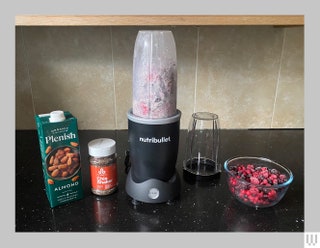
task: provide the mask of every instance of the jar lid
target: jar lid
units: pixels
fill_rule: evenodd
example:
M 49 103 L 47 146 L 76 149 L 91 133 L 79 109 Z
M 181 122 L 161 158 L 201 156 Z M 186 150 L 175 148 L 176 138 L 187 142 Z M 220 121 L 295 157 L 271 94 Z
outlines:
M 89 155 L 99 157 L 108 156 L 115 153 L 116 151 L 116 143 L 114 140 L 107 138 L 98 138 L 100 139 L 95 139 L 89 142 L 88 145 L 88 149 Z
M 50 121 L 52 123 L 57 122 L 61 122 L 65 120 L 66 119 L 63 111 L 61 110 L 58 110 L 50 112 L 49 122 Z

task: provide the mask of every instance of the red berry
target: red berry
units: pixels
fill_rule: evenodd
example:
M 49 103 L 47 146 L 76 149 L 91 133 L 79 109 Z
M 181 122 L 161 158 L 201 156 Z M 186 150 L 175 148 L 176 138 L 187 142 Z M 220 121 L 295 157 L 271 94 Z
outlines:
M 272 189 L 268 194 L 268 198 L 271 200 L 274 200 L 275 199 L 277 195 L 276 191 Z
M 250 164 L 248 164 L 247 167 L 247 169 L 249 169 L 253 171 L 254 169 L 254 165 Z
M 255 177 L 250 177 L 250 182 L 253 184 L 259 184 L 259 180 Z
M 269 177 L 271 180 L 276 179 L 277 179 L 277 175 L 273 174 L 272 173 Z
M 268 178 L 269 176 L 269 175 L 268 171 L 264 171 L 260 174 L 265 178 Z

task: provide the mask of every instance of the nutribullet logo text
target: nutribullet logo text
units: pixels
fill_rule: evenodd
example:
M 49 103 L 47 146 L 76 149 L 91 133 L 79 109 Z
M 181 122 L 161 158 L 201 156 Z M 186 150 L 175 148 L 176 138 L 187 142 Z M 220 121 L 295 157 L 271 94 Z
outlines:
M 151 137 L 152 138 L 147 137 L 143 138 L 145 137 L 140 137 L 139 140 L 140 142 L 149 143 L 153 143 L 155 144 L 160 143 L 164 143 L 171 142 L 171 137 L 169 136 L 167 137 L 163 137 L 159 138 Z

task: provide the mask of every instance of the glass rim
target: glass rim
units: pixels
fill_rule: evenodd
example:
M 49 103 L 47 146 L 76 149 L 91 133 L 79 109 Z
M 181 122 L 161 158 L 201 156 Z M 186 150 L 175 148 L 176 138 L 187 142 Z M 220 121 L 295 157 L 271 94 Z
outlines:
M 192 114 L 192 116 L 194 119 L 201 120 L 216 120 L 218 119 L 218 115 L 214 113 L 210 112 L 196 112 Z

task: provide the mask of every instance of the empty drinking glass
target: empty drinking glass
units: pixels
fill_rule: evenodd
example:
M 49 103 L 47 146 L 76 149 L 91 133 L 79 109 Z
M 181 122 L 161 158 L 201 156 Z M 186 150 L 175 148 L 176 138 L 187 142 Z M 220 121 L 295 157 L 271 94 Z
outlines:
M 186 141 L 185 155 L 183 165 L 184 172 L 190 176 L 194 176 L 196 180 L 200 181 L 210 179 L 214 177 L 221 172 L 221 165 L 218 160 L 219 144 L 219 130 L 220 128 L 218 115 L 208 112 L 197 112 L 192 114 L 188 129 Z

